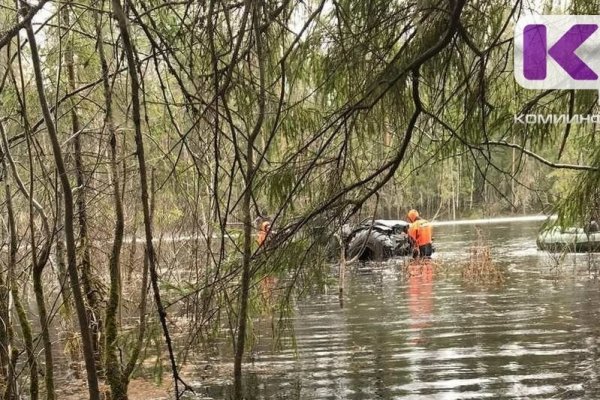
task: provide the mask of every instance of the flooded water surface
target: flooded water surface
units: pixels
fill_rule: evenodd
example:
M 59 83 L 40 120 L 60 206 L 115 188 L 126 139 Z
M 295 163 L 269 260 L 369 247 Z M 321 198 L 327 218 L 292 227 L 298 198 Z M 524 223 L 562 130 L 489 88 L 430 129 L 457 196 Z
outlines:
M 402 260 L 373 266 L 369 271 L 353 271 L 349 275 L 342 309 L 336 293 L 310 297 L 299 304 L 293 321 L 296 345 L 272 352 L 269 331 L 259 332 L 258 344 L 247 367 L 247 399 L 394 399 L 543 398 L 600 398 L 599 366 L 600 312 L 600 285 L 589 265 L 589 255 L 567 256 L 558 269 L 555 258 L 536 250 L 535 241 L 540 222 L 522 222 L 481 226 L 481 231 L 489 244 L 495 261 L 505 272 L 506 282 L 500 286 L 483 287 L 465 282 L 458 271 L 477 235 L 476 228 L 468 225 L 439 227 L 435 229 L 436 257 L 446 265 L 447 273 L 425 273 L 409 277 L 403 274 Z M 204 384 L 199 391 L 205 398 L 230 398 L 231 388 L 229 379 L 221 384 Z

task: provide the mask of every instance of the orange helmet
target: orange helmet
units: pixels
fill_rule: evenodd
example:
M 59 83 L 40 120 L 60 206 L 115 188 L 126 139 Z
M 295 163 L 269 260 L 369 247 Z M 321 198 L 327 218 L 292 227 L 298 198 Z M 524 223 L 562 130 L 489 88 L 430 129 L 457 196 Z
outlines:
M 414 222 L 419 216 L 419 214 L 417 210 L 413 209 L 411 209 L 407 214 L 408 221 L 410 222 Z
M 265 232 L 269 230 L 271 225 L 272 224 L 268 221 L 263 221 L 265 222 L 262 222 L 260 229 Z

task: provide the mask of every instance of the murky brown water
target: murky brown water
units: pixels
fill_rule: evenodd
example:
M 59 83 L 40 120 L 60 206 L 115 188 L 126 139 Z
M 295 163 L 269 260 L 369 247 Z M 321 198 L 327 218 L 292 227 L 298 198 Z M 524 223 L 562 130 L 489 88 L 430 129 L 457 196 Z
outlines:
M 535 238 L 540 223 L 528 222 L 481 226 L 490 241 L 495 261 L 505 269 L 507 279 L 503 287 L 491 288 L 474 287 L 463 282 L 458 274 L 428 274 L 405 279 L 397 262 L 376 266 L 369 272 L 353 271 L 348 278 L 344 307 L 340 308 L 337 293 L 315 296 L 299 304 L 294 322 L 297 345 L 278 352 L 270 351 L 269 331 L 265 330 L 254 353 L 254 363 L 248 363 L 247 382 L 247 399 L 387 399 L 546 398 L 600 398 L 600 322 L 600 283 L 588 269 L 588 255 L 567 256 L 560 271 L 553 269 L 553 259 L 535 249 Z M 474 226 L 438 227 L 435 233 L 438 257 L 455 269 L 476 237 Z M 206 398 L 228 399 L 231 391 L 229 376 L 221 382 L 201 386 L 198 392 Z

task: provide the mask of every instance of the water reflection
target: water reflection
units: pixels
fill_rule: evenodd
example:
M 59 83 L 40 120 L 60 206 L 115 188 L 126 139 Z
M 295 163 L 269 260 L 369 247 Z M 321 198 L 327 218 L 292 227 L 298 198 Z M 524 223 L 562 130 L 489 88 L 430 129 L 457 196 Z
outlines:
M 433 265 L 429 262 L 418 262 L 409 264 L 408 269 L 408 285 L 407 290 L 408 294 L 409 322 L 410 331 L 409 342 L 415 345 L 421 344 L 425 342 L 423 335 L 423 329 L 427 328 L 431 323 L 431 317 L 433 306 L 432 286 L 433 284 Z

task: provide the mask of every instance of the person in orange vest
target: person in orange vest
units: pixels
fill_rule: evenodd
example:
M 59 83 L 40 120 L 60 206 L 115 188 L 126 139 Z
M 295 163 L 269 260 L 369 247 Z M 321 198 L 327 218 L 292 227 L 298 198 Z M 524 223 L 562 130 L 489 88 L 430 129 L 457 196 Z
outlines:
M 430 224 L 427 220 L 420 218 L 419 214 L 417 210 L 412 209 L 408 212 L 407 217 L 409 223 L 408 234 L 413 246 L 413 258 L 430 258 L 433 252 L 432 239 L 432 228 Z
M 263 245 L 270 231 L 271 225 L 269 221 L 263 221 L 260 226 L 260 227 L 257 238 L 257 242 L 259 246 L 259 247 Z
M 271 305 L 273 301 L 274 290 L 275 290 L 277 283 L 277 278 L 272 275 L 266 275 L 260 282 L 260 288 L 262 297 L 266 304 Z M 268 221 L 263 221 L 260 225 L 258 234 L 257 241 L 259 248 L 263 246 L 265 243 L 271 230 L 271 223 Z

